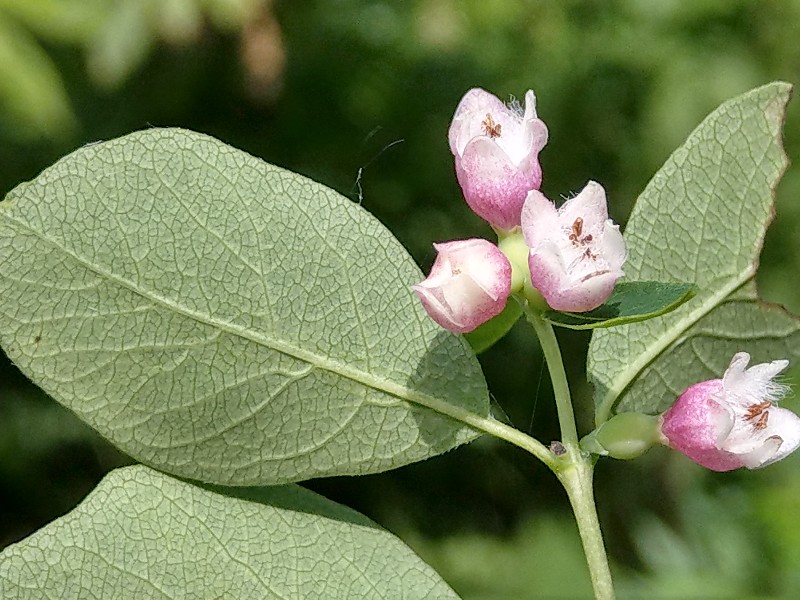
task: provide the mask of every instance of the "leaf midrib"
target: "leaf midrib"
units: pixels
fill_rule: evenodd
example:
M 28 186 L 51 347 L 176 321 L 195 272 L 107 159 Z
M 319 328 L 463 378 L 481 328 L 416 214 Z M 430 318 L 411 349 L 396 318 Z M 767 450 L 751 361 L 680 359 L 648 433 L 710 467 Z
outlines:
M 62 252 L 90 271 L 170 311 L 295 358 L 318 368 L 367 387 L 428 408 L 468 425 L 472 418 L 483 419 L 483 416 L 409 387 L 384 379 L 380 379 L 369 373 L 349 366 L 333 359 L 314 353 L 280 340 L 263 335 L 258 335 L 245 328 L 184 307 L 152 291 L 139 289 L 134 283 L 105 270 L 48 237 L 25 222 L 14 217 L 6 212 L 5 218 Z
M 626 368 L 622 370 L 606 392 L 596 411 L 596 422 L 598 426 L 609 418 L 611 410 L 622 393 L 647 366 L 679 339 L 692 326 L 722 303 L 728 296 L 754 278 L 758 266 L 757 253 L 748 267 L 709 297 L 683 319 L 676 323 L 657 339 Z M 768 178 L 769 187 L 772 195 L 771 210 L 774 211 L 775 187 L 790 164 L 780 139 L 780 124 L 785 118 L 785 112 L 792 86 L 778 80 L 744 94 L 749 98 L 757 92 L 762 94 L 766 88 L 774 86 L 782 90 L 769 100 L 769 104 L 758 110 L 758 114 L 765 117 L 767 122 L 767 130 L 772 139 L 772 148 L 777 146 L 779 157 L 774 165 L 777 171 Z M 720 107 L 702 121 L 685 142 L 676 152 L 684 150 L 689 140 L 693 139 L 697 132 L 714 118 L 716 122 L 727 115 L 719 112 Z M 663 166 L 642 193 L 647 193 L 664 171 Z M 763 243 L 763 237 L 771 217 L 764 222 L 762 231 L 758 237 L 759 243 Z M 752 188 L 753 175 L 748 183 L 748 189 Z M 770 110 L 778 109 L 775 114 L 770 114 Z M 674 152 L 667 163 L 675 156 Z M 768 149 L 763 156 L 767 156 Z
M 669 347 L 677 341 L 686 331 L 723 302 L 731 294 L 755 277 L 755 266 L 751 264 L 748 268 L 744 269 L 738 276 L 731 278 L 727 284 L 720 287 L 718 291 L 710 295 L 693 310 L 688 313 L 684 318 L 678 320 L 661 335 L 650 343 L 645 351 L 637 355 L 636 359 L 620 372 L 598 406 L 596 413 L 596 427 L 608 420 L 612 408 L 622 393 L 641 372 Z

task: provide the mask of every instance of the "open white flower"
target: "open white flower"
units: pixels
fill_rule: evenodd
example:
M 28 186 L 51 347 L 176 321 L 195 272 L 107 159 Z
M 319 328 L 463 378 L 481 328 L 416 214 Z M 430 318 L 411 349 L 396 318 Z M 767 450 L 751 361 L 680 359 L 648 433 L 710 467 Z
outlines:
M 617 280 L 623 275 L 622 266 L 627 256 L 625 243 L 617 225 L 608 218 L 605 192 L 600 184 L 590 181 L 578 195 L 570 199 L 559 209 L 539 191 L 529 191 L 521 216 L 522 232 L 530 249 L 529 266 L 532 285 L 539 291 L 552 309 L 570 312 L 585 312 L 598 307 L 610 297 Z
M 762 467 L 782 459 L 800 446 L 800 418 L 793 412 L 775 405 L 788 391 L 788 387 L 777 382 L 773 379 L 788 366 L 788 360 L 779 360 L 746 368 L 750 359 L 749 353 L 741 352 L 734 356 L 722 379 L 708 380 L 689 387 L 663 416 L 661 431 L 670 445 L 701 465 L 716 471 L 729 471 L 743 466 L 752 469 Z
M 530 90 L 525 93 L 524 109 L 517 105 L 507 106 L 495 96 L 482 89 L 474 88 L 466 93 L 457 107 L 448 135 L 450 147 L 455 159 L 456 174 L 466 200 L 472 210 L 496 228 L 510 230 L 520 225 L 520 213 L 528 191 L 539 187 L 543 178 L 538 156 L 547 141 L 548 133 L 545 124 L 537 117 L 535 94 Z

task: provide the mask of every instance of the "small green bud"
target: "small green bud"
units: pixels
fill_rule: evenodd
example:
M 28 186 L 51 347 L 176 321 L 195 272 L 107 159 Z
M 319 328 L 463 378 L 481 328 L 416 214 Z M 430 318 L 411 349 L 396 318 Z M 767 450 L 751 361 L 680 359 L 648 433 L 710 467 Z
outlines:
M 585 451 L 624 460 L 632 459 L 642 455 L 651 447 L 663 443 L 662 436 L 660 429 L 661 417 L 632 412 L 625 412 L 615 416 L 580 441 L 581 448 Z
M 509 232 L 504 232 L 499 235 L 498 247 L 510 262 L 512 268 L 511 283 L 511 294 L 522 291 L 526 281 L 530 281 L 528 262 L 529 250 L 520 230 L 517 228 Z

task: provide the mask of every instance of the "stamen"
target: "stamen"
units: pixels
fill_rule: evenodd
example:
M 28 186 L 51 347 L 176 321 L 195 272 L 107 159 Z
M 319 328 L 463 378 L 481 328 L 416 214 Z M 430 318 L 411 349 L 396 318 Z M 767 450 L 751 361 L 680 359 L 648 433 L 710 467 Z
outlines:
M 583 218 L 579 217 L 574 220 L 574 221 L 571 227 L 571 232 L 569 236 L 570 241 L 577 245 L 582 232 L 583 222 Z
M 769 411 L 763 412 L 754 425 L 754 428 L 758 430 L 766 429 L 769 413 Z
M 768 400 L 765 400 L 759 403 L 748 405 L 744 418 L 752 423 L 753 428 L 757 430 L 762 430 L 767 427 L 769 414 L 768 411 L 772 406 L 772 402 Z
M 496 138 L 501 137 L 501 133 L 502 125 L 499 123 L 495 123 L 490 113 L 487 113 L 485 119 L 481 124 L 487 136 L 491 138 Z
M 569 231 L 568 238 L 574 246 L 585 246 L 593 241 L 593 234 L 587 234 L 582 236 L 584 220 L 580 217 L 577 217 L 567 231 Z M 583 256 L 587 258 L 597 259 L 597 255 L 588 249 L 587 248 Z

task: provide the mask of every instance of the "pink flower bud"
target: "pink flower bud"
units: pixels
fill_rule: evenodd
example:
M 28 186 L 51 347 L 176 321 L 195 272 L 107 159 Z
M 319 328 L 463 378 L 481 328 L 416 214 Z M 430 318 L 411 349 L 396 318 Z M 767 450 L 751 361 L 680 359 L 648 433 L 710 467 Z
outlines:
M 547 142 L 548 134 L 545 124 L 537 118 L 534 93 L 530 90 L 526 93 L 524 111 L 517 103 L 507 107 L 495 96 L 481 89 L 476 88 L 467 92 L 457 107 L 449 132 L 449 144 L 455 159 L 456 174 L 468 205 L 478 215 L 498 229 L 509 230 L 520 225 L 520 213 L 528 191 L 540 187 L 542 176 L 538 155 Z
M 789 365 L 787 360 L 779 360 L 746 368 L 750 359 L 749 354 L 742 352 L 734 356 L 722 379 L 709 380 L 691 386 L 685 390 L 670 409 L 662 417 L 661 432 L 671 447 L 681 452 L 698 464 L 715 471 L 729 471 L 743 466 L 752 469 L 762 467 L 782 459 L 800 446 L 800 417 L 786 409 L 774 405 L 787 391 L 787 387 L 774 381 L 775 377 Z
M 598 307 L 611 295 L 616 282 L 623 274 L 621 268 L 626 258 L 626 246 L 618 226 L 608 219 L 605 191 L 598 183 L 590 181 L 580 193 L 569 200 L 559 209 L 537 190 L 529 191 L 522 213 L 522 231 L 530 249 L 529 262 L 531 282 L 553 309 L 570 312 L 585 312 Z
M 511 265 L 503 253 L 492 243 L 483 239 L 468 239 L 433 245 L 438 254 L 427 279 L 412 288 L 433 320 L 447 330 L 458 333 L 467 333 L 503 311 L 509 296 L 511 283 Z

